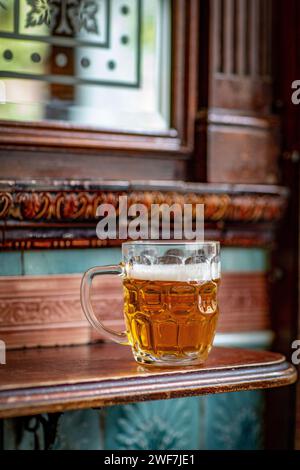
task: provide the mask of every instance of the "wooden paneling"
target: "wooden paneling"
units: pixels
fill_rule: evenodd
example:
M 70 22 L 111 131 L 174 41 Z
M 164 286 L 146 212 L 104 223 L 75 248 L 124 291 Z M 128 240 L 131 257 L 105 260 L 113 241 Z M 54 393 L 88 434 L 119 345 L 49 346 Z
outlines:
M 210 23 L 211 29 L 210 41 L 211 55 L 211 89 L 210 106 L 214 108 L 220 108 L 244 110 L 248 115 L 250 111 L 265 113 L 270 112 L 271 98 L 271 81 L 272 75 L 270 59 L 271 55 L 271 27 L 272 23 L 271 0 L 212 0 L 211 5 Z
M 273 16 L 271 0 L 213 0 L 204 3 L 203 8 L 209 9 L 207 38 L 209 59 L 207 65 L 202 64 L 200 55 L 200 77 L 207 69 L 208 79 L 208 87 L 204 90 L 200 85 L 200 108 L 196 130 L 195 178 L 211 182 L 227 182 L 262 183 L 273 184 L 278 182 L 279 122 L 272 114 L 272 70 L 271 66 L 272 44 L 271 36 Z M 202 162 L 206 151 L 207 165 Z M 208 94 L 207 101 L 202 95 Z
M 296 369 L 286 362 L 284 356 L 275 353 L 240 349 L 214 348 L 205 364 L 198 366 L 170 369 L 166 368 L 142 367 L 134 362 L 130 349 L 111 344 L 101 344 L 101 345 L 58 348 L 33 349 L 24 351 L 9 351 L 6 366 L 0 369 L 0 417 L 6 417 L 27 415 L 48 412 L 54 412 L 72 409 L 114 405 L 129 402 L 141 401 L 243 390 L 278 387 L 293 383 L 296 379 Z
M 149 155 L 143 152 L 143 157 L 137 153 L 131 154 L 127 150 L 123 156 L 121 150 L 117 156 L 108 151 L 101 152 L 101 158 L 95 151 L 67 150 L 61 147 L 54 153 L 49 149 L 44 151 L 37 149 L 33 152 L 25 148 L 16 149 L 12 147 L 4 150 L 0 147 L 0 177 L 4 179 L 42 179 L 46 181 L 64 179 L 96 179 L 121 180 L 125 179 L 174 180 L 187 179 L 187 155 Z
M 212 158 L 208 158 L 207 169 L 207 176 L 209 181 L 224 181 L 233 183 L 240 181 L 251 183 L 255 181 L 257 183 L 267 183 L 272 184 L 277 181 L 278 177 L 277 157 L 278 155 L 278 140 L 275 135 L 275 125 L 273 134 L 272 124 L 267 121 L 257 120 L 257 127 L 252 126 L 244 123 L 243 118 L 237 117 L 238 118 L 227 119 L 227 124 L 215 113 L 209 121 L 208 132 L 208 153 Z
M 4 340 L 8 348 L 78 344 L 83 344 L 105 338 L 89 326 L 82 311 L 80 301 L 80 289 L 81 275 L 51 275 L 47 276 L 24 276 L 0 277 L 0 339 Z M 223 273 L 219 297 L 221 313 L 217 332 L 230 333 L 262 331 L 270 328 L 270 316 L 267 279 L 265 273 Z M 96 315 L 102 318 L 107 326 L 124 331 L 123 308 L 123 294 L 121 280 L 115 277 L 95 278 L 93 285 L 92 302 Z

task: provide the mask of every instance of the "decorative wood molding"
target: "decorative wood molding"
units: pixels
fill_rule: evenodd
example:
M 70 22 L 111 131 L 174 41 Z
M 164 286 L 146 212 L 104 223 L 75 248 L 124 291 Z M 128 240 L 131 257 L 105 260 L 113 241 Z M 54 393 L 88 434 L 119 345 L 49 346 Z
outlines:
M 43 192 L 26 191 L 12 193 L 0 192 L 0 202 L 1 206 L 0 219 L 14 221 L 31 221 L 35 222 L 42 221 L 56 222 L 69 221 L 96 221 L 95 215 L 97 207 L 101 204 L 106 203 L 112 204 L 118 210 L 118 197 L 124 195 L 128 195 L 128 206 L 134 203 L 144 204 L 148 207 L 152 204 L 168 204 L 179 203 L 183 209 L 184 204 L 205 204 L 205 217 L 207 221 L 237 221 L 244 222 L 275 221 L 281 218 L 284 207 L 284 200 L 271 194 L 232 194 L 224 192 L 217 194 L 202 194 L 191 191 L 190 193 L 153 191 L 111 192 L 96 191 L 92 192 L 80 191 L 61 191 Z
M 18 276 L 0 278 L 0 339 L 4 340 L 9 348 L 86 343 L 102 338 L 99 333 L 89 327 L 81 308 L 80 299 L 80 284 L 82 275 Z M 268 330 L 270 326 L 270 316 L 266 275 L 262 273 L 223 273 L 220 291 L 220 306 L 221 312 L 218 328 L 218 332 L 228 332 L 233 333 Z M 123 295 L 121 281 L 115 277 L 105 277 L 105 279 L 95 279 L 93 286 L 92 301 L 95 311 L 108 325 L 120 330 L 124 330 L 123 311 Z
M 13 194 L 5 193 L 0 194 L 2 210 L 0 214 L 1 220 L 38 221 L 54 221 L 58 222 L 65 221 L 96 221 L 95 213 L 98 206 L 103 203 L 109 203 L 118 209 L 118 197 L 127 193 L 81 192 L 59 192 L 55 193 L 45 192 L 17 192 Z M 151 192 L 133 192 L 128 194 L 128 204 L 139 203 L 148 206 L 152 204 L 168 204 L 179 203 L 182 207 L 186 204 L 204 204 L 206 220 L 211 221 L 233 221 L 250 222 L 274 220 L 279 220 L 282 214 L 282 200 L 271 195 L 243 195 L 217 194 L 190 194 Z
M 142 203 L 148 207 L 152 204 L 168 204 L 179 203 L 183 208 L 183 204 L 205 204 L 205 212 L 206 234 L 211 238 L 218 238 L 225 244 L 250 246 L 262 245 L 272 241 L 275 227 L 283 215 L 287 202 L 287 193 L 285 189 L 277 186 L 225 185 L 198 184 L 179 182 L 136 182 L 132 183 L 124 181 L 115 182 L 95 181 L 57 181 L 53 180 L 48 182 L 38 181 L 25 182 L 15 181 L 0 181 L 0 226 L 2 230 L 0 241 L 0 248 L 5 249 L 59 248 L 80 247 L 114 246 L 122 242 L 117 240 L 100 241 L 96 236 L 96 209 L 102 203 L 111 203 L 118 213 L 119 196 L 126 195 L 128 199 L 128 206 L 133 203 Z

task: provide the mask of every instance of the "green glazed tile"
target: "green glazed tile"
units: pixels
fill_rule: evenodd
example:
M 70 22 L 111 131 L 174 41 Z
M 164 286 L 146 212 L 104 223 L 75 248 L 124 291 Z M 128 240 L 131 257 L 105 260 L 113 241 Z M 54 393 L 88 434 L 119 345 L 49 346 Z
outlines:
M 268 251 L 264 249 L 256 248 L 229 248 L 225 247 L 221 249 L 221 268 L 222 272 L 242 272 L 263 271 L 267 271 L 269 264 L 269 260 Z
M 92 266 L 100 265 L 117 264 L 121 261 L 121 250 L 118 248 L 101 248 L 97 249 L 72 250 L 52 250 L 30 251 L 24 253 L 24 273 L 27 275 L 65 274 L 76 273 L 82 273 Z
M 59 418 L 55 441 L 51 450 L 101 450 L 102 446 L 102 438 L 100 425 L 99 412 L 92 409 L 85 409 L 83 410 L 67 411 Z
M 70 250 L 51 250 L 25 251 L 23 255 L 24 263 L 24 274 L 31 275 L 81 273 L 88 269 L 89 267 L 97 265 L 118 264 L 121 260 L 121 248 L 100 248 L 98 249 Z M 222 272 L 240 272 L 263 271 L 268 270 L 268 251 L 263 249 L 255 248 L 222 248 L 221 252 Z M 0 275 L 22 275 L 22 257 L 21 252 L 4 252 L 0 254 Z
M 22 273 L 22 253 L 20 252 L 1 252 L 0 255 L 0 276 L 6 276 L 21 275 Z
M 81 410 L 68 411 L 60 415 L 57 422 L 54 442 L 50 444 L 50 450 L 98 450 L 102 448 L 102 436 L 98 411 L 90 409 Z M 25 418 L 16 418 L 3 420 L 3 450 L 44 450 L 46 445 L 44 429 L 41 421 L 38 421 L 36 416 Z M 51 415 L 42 415 L 44 421 L 50 419 Z M 49 422 L 45 427 L 49 429 L 54 425 Z M 29 427 L 36 430 L 33 432 L 28 430 Z M 26 420 L 28 427 L 25 427 Z
M 263 391 L 247 391 L 232 393 L 225 393 L 213 395 L 205 397 L 205 410 L 202 425 L 202 431 L 204 434 L 204 448 L 208 450 L 253 450 L 262 449 L 264 442 L 264 404 L 265 396 Z
M 199 399 L 197 398 L 188 398 L 154 401 L 143 403 L 136 403 L 128 405 L 116 406 L 104 410 L 104 449 L 157 450 L 179 450 L 198 449 L 200 440 L 199 433 L 199 422 L 200 418 Z

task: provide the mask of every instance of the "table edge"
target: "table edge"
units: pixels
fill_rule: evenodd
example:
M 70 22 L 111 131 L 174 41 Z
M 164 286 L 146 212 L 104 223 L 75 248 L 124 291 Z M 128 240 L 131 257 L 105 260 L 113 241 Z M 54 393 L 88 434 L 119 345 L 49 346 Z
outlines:
M 183 374 L 171 374 L 147 375 L 136 378 L 136 377 L 102 380 L 90 382 L 86 381 L 73 384 L 65 384 L 5 390 L 0 391 L 0 418 L 23 416 L 49 412 L 61 412 L 74 409 L 111 406 L 121 404 L 159 399 L 166 399 L 209 394 L 258 389 L 266 389 L 290 385 L 297 381 L 297 372 L 295 367 L 284 359 L 278 363 L 255 366 L 246 366 L 237 368 L 207 371 L 203 370 L 189 371 Z

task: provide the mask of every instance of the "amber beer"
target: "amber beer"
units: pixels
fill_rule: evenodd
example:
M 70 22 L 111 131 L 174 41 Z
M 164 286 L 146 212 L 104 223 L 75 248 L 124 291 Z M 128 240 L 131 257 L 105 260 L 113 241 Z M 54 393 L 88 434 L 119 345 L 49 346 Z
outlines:
M 127 335 L 136 357 L 143 356 L 145 362 L 153 357 L 158 358 L 163 361 L 177 361 L 181 358 L 181 363 L 185 360 L 197 359 L 201 361 L 206 359 L 211 348 L 215 333 L 219 312 L 217 298 L 219 279 L 207 280 L 199 278 L 198 280 L 189 281 L 191 272 L 197 270 L 197 266 L 179 266 L 157 265 L 155 266 L 137 266 L 130 272 L 130 278 L 123 279 L 124 291 L 124 310 L 127 329 Z
M 87 319 L 98 331 L 119 344 L 130 345 L 135 359 L 139 363 L 156 366 L 176 366 L 201 363 L 205 361 L 211 349 L 216 329 L 219 312 L 217 295 L 221 271 L 219 241 L 171 241 L 149 240 L 147 241 L 129 241 L 122 244 L 122 262 L 117 265 L 91 267 L 84 275 L 81 284 L 81 303 Z M 95 313 L 91 303 L 90 293 L 93 277 L 104 275 L 116 275 L 122 279 L 124 294 L 124 312 L 126 331 L 117 331 L 107 327 Z

